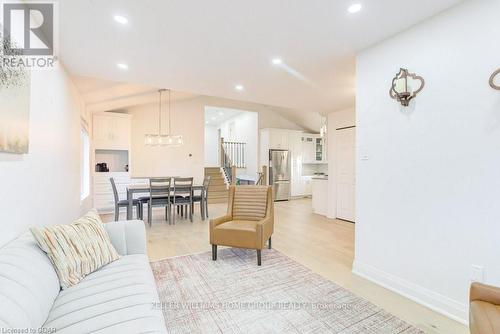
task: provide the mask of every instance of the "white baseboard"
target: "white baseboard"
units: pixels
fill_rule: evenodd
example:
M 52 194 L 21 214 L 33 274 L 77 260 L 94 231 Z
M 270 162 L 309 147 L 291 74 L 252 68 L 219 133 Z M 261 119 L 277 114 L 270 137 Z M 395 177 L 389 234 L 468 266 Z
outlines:
M 463 324 L 468 325 L 468 306 L 440 294 L 385 272 L 369 265 L 354 260 L 352 272 L 357 275 L 418 303 L 432 310 L 448 317 Z

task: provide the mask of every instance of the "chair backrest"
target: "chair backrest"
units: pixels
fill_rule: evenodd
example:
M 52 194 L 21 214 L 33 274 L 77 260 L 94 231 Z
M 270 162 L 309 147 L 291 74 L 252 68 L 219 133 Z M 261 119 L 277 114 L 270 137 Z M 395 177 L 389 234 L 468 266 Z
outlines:
M 193 180 L 192 176 L 188 178 L 174 178 L 174 188 L 173 186 L 174 193 L 174 197 L 177 196 L 191 196 L 192 192 Z
M 269 190 L 269 186 L 263 186 L 250 185 L 246 186 L 232 186 L 231 193 L 232 191 L 232 214 L 233 220 L 244 220 L 257 221 L 266 217 L 268 203 L 271 193 Z
M 111 176 L 110 181 L 112 187 L 114 198 L 115 203 L 118 203 L 119 201 L 119 197 L 116 185 L 113 176 L 112 178 Z
M 211 176 L 205 176 L 203 183 L 203 188 L 205 198 L 208 198 L 208 191 L 210 184 L 211 180 Z
M 150 198 L 151 202 L 155 197 L 165 197 L 169 198 L 170 196 L 171 178 L 152 178 L 149 180 L 150 186 Z

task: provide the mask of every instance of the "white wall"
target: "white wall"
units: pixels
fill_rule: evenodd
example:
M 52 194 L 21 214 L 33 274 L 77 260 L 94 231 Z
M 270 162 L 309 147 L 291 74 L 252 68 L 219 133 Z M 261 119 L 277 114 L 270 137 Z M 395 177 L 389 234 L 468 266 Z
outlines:
M 202 183 L 204 175 L 204 164 L 205 160 L 204 151 L 204 105 L 195 99 L 172 102 L 172 134 L 179 134 L 183 136 L 184 145 L 177 147 L 152 147 L 144 145 L 144 134 L 158 133 L 158 104 L 149 104 L 126 110 L 132 117 L 131 172 L 132 176 L 145 177 L 178 176 L 195 178 L 195 183 Z M 165 113 L 163 134 L 167 132 L 168 119 Z
M 489 88 L 488 79 L 492 72 L 500 66 L 500 43 L 496 43 L 500 35 L 500 2 L 495 0 L 468 1 L 359 54 L 357 64 L 357 139 L 359 149 L 357 155 L 357 206 L 356 247 L 354 271 L 465 322 L 467 318 L 468 291 L 472 264 L 484 266 L 486 283 L 500 286 L 499 244 L 500 236 L 500 92 Z M 409 108 L 403 108 L 388 97 L 391 79 L 400 67 L 405 67 L 425 78 L 426 86 Z M 360 160 L 361 155 L 366 155 L 369 160 Z
M 243 112 L 220 124 L 221 134 L 225 141 L 229 141 L 242 142 L 246 143 L 245 155 L 246 169 L 238 169 L 237 174 L 240 175 L 248 175 L 253 177 L 257 177 L 258 167 L 259 132 L 258 121 L 258 113 L 254 112 Z M 230 131 L 230 126 L 233 130 Z
M 84 113 L 83 103 L 64 69 L 61 67 L 57 70 L 46 70 L 32 71 L 31 85 L 30 112 L 29 153 L 25 155 L 0 154 L 0 182 L 2 189 L 0 193 L 0 245 L 14 238 L 25 231 L 30 226 L 37 226 L 70 223 L 88 208 L 91 202 L 90 197 L 84 203 L 80 203 L 80 166 L 81 144 L 80 139 L 81 117 Z
M 337 129 L 351 126 L 355 126 L 356 120 L 355 109 L 348 109 L 330 113 L 327 116 L 327 125 L 328 129 L 327 138 L 328 174 L 328 212 L 327 214 L 329 218 L 337 218 L 337 200 L 336 193 L 337 195 L 336 173 L 337 157 L 336 153 L 337 139 Z
M 205 161 L 205 107 L 210 106 L 245 110 L 257 112 L 258 116 L 259 128 L 271 126 L 278 128 L 302 129 L 300 126 L 285 118 L 274 108 L 258 104 L 203 96 L 172 102 L 172 131 L 184 136 L 184 145 L 176 148 L 162 147 L 148 147 L 144 145 L 144 134 L 149 133 L 154 133 L 158 131 L 158 108 L 157 103 L 153 103 L 130 108 L 124 110 L 133 116 L 132 121 L 131 170 L 132 176 L 140 177 L 173 175 L 186 176 L 194 176 L 197 183 L 203 180 Z M 168 125 L 166 114 L 164 118 L 164 125 Z M 255 147 L 258 151 L 258 142 Z
M 219 141 L 218 126 L 206 125 L 205 124 L 204 145 L 205 167 L 220 167 L 219 147 L 220 145 Z

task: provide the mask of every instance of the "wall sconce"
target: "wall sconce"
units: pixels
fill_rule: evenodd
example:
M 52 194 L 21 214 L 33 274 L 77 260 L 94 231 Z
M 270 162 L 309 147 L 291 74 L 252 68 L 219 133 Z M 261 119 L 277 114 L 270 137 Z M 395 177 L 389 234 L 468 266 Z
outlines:
M 495 84 L 495 77 L 500 74 L 500 69 L 497 69 L 491 76 L 489 82 L 490 85 L 493 89 L 500 90 L 500 86 Z
M 423 89 L 425 84 L 425 80 L 420 76 L 418 76 L 413 73 L 409 73 L 407 69 L 401 68 L 400 70 L 393 79 L 390 91 L 391 98 L 395 99 L 399 102 L 404 106 L 409 106 L 410 101 L 417 96 L 418 93 Z M 414 88 L 419 87 L 416 89 Z

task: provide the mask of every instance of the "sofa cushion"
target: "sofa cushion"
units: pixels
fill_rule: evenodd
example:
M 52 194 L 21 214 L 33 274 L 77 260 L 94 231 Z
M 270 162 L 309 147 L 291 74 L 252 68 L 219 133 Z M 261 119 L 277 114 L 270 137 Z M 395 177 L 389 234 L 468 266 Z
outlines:
M 232 215 L 234 220 L 258 221 L 264 218 L 266 214 L 267 204 L 267 198 L 268 186 L 237 186 L 235 189 Z
M 58 275 L 61 287 L 65 289 L 78 283 L 87 275 L 91 273 L 105 265 L 118 259 L 119 256 L 112 244 L 97 211 L 92 210 L 71 224 L 50 226 L 39 228 L 33 227 L 30 229 L 38 244 L 43 251 L 47 253 Z
M 254 249 L 258 249 L 257 240 L 257 221 L 250 221 L 234 220 L 216 226 L 212 234 L 212 241 L 214 244 L 221 245 L 245 248 Z
M 60 289 L 58 277 L 50 261 L 46 255 L 37 245 L 31 234 L 28 232 L 0 248 L 0 327 L 5 328 L 40 328 L 45 321 Z
M 62 291 L 55 301 L 52 309 L 44 326 L 48 329 L 55 329 L 58 334 L 69 333 L 151 333 L 155 332 L 162 333 L 166 331 L 161 310 L 152 308 L 158 301 L 156 286 L 148 260 L 146 255 L 138 254 L 125 256 L 114 262 L 87 276 L 78 284 Z

